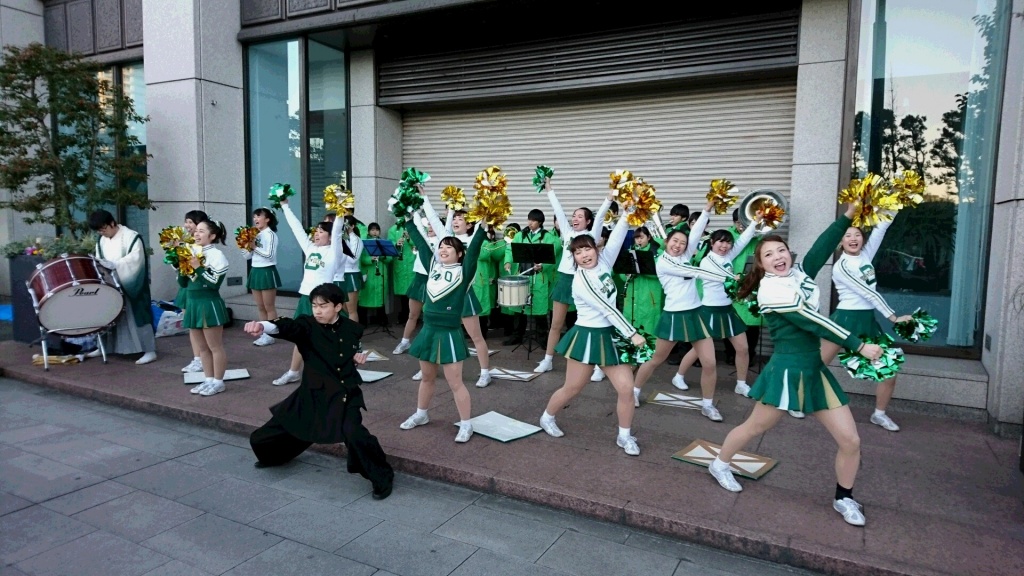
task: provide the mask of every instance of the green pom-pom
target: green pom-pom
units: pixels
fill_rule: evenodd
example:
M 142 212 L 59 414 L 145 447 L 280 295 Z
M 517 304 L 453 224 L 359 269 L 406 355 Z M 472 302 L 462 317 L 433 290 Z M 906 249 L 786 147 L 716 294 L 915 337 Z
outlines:
M 553 170 L 549 167 L 541 165 L 536 168 L 532 182 L 538 193 L 543 191 L 545 184 L 545 180 L 553 177 Z
M 641 330 L 638 333 L 645 338 L 645 344 L 641 346 L 636 346 L 628 339 L 622 337 L 618 332 L 614 332 L 612 337 L 614 346 L 618 354 L 619 363 L 634 365 L 642 364 L 650 360 L 654 354 L 656 341 L 655 337 Z
M 910 342 L 926 341 L 932 337 L 937 329 L 938 321 L 928 313 L 920 308 L 911 313 L 912 320 L 898 323 L 894 325 L 894 331 L 902 338 Z
M 838 357 L 839 362 L 853 378 L 862 379 L 881 382 L 895 377 L 898 373 L 899 367 L 905 360 L 902 349 L 895 347 L 891 347 L 893 340 L 890 336 L 883 334 L 875 338 L 862 336 L 861 340 L 866 344 L 876 344 L 883 348 L 882 356 L 877 361 L 871 361 L 857 353 L 846 350 L 842 351 Z

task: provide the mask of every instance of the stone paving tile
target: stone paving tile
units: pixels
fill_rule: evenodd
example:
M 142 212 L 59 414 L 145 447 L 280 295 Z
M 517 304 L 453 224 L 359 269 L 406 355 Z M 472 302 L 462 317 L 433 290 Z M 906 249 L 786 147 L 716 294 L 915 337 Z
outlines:
M 17 414 L 11 414 L 0 411 L 0 434 L 11 430 L 23 428 L 28 428 L 40 425 L 44 423 L 38 419 L 23 415 Z
M 281 538 L 211 514 L 206 514 L 193 520 L 166 531 L 141 543 L 145 547 L 155 550 L 212 574 L 220 574 L 255 556 L 281 542 Z
M 169 558 L 159 553 L 126 540 L 101 531 L 97 531 L 47 551 L 19 564 L 19 568 L 30 574 L 44 574 L 50 576 L 139 576 L 168 562 Z
M 0 576 L 30 576 L 18 569 L 14 565 L 8 566 L 0 565 Z
M 368 576 L 380 574 L 376 568 L 311 547 L 285 540 L 225 573 L 225 576 L 312 576 L 319 575 L 344 576 Z
M 129 494 L 94 507 L 74 515 L 74 518 L 135 542 L 140 542 L 199 516 L 205 512 L 144 491 L 135 491 Z
M 211 576 L 206 572 L 177 560 L 171 560 L 165 564 L 151 571 L 144 574 L 144 576 Z
M 13 446 L 6 444 L 0 443 L 0 462 L 2 462 L 18 456 L 24 455 L 27 453 Z
M 283 479 L 270 484 L 271 487 L 304 497 L 338 506 L 344 506 L 372 493 L 372 487 L 370 482 L 359 475 L 351 474 L 343 470 L 333 470 L 316 467 L 306 464 L 302 464 L 302 470 Z M 396 483 L 395 494 L 399 491 Z M 260 472 L 273 469 L 261 469 Z
M 247 524 L 297 500 L 299 496 L 261 485 L 229 477 L 221 481 L 197 490 L 178 499 L 180 503 L 197 508 L 240 523 Z
M 630 576 L 641 574 L 652 576 L 660 575 L 671 576 L 677 567 L 679 560 L 661 554 L 644 551 L 584 535 L 566 532 L 536 563 L 572 574 L 583 576 L 598 574 L 609 576 L 623 575 Z
M 29 558 L 54 547 L 76 539 L 95 531 L 95 528 L 87 524 L 37 506 L 34 506 L 0 517 L 0 532 L 3 536 L 0 540 L 0 565 L 15 563 Z
M 162 461 L 161 457 L 106 441 L 74 431 L 69 430 L 59 433 L 18 443 L 19 448 L 88 472 L 106 477 L 112 478 L 147 467 Z
M 319 502 L 305 499 L 300 499 L 249 523 L 251 527 L 264 530 L 273 534 L 328 552 L 333 552 L 382 522 L 382 519 L 346 509 L 326 506 Z
M 247 481 L 265 485 L 270 485 L 289 477 L 315 467 L 299 462 L 292 462 L 284 466 L 258 469 L 253 466 L 256 459 L 250 447 L 243 448 L 222 444 L 217 445 L 179 457 L 174 461 L 200 467 L 209 471 L 236 477 Z
M 12 428 L 6 430 L 0 434 L 0 442 L 8 444 L 14 445 L 40 438 L 44 438 L 51 435 L 67 432 L 67 429 L 47 423 L 37 423 L 37 424 L 24 427 Z
M 475 506 L 469 506 L 439 528 L 434 530 L 434 534 L 450 538 L 504 555 L 534 562 L 557 540 L 564 530 L 518 516 Z
M 117 478 L 117 482 L 170 499 L 176 499 L 223 480 L 225 476 L 199 467 L 193 466 L 175 460 L 160 463 Z
M 680 559 L 680 564 L 674 576 L 698 576 L 705 573 L 715 574 L 718 568 L 730 567 L 729 574 L 756 574 L 760 576 L 811 576 L 811 572 L 709 548 L 671 539 L 659 537 L 651 534 L 633 531 L 626 542 L 626 546 Z
M 345 507 L 347 509 L 385 519 L 393 523 L 410 528 L 428 531 L 434 530 L 466 508 L 467 504 L 441 497 L 432 492 L 411 488 L 406 488 L 396 483 L 392 495 L 382 501 L 374 500 L 368 495 Z
M 0 516 L 2 516 L 28 507 L 33 505 L 33 503 L 27 500 L 6 492 L 0 492 Z
M 566 573 L 528 562 L 516 557 L 499 554 L 487 549 L 479 549 L 453 572 L 449 576 L 476 576 L 480 575 L 495 576 L 565 576 Z
M 0 468 L 0 489 L 33 502 L 41 502 L 104 481 L 102 477 L 32 454 L 26 454 L 6 460 Z
M 362 563 L 378 567 L 403 576 L 447 576 L 478 549 L 466 544 L 417 530 L 412 530 L 391 521 L 382 523 L 335 552 L 339 555 Z
M 142 424 L 132 423 L 126 426 L 126 430 L 98 435 L 98 438 L 111 442 L 167 458 L 174 458 L 212 446 L 217 443 L 212 440 Z
M 135 489 L 113 481 L 105 481 L 42 503 L 43 507 L 69 516 L 131 493 Z

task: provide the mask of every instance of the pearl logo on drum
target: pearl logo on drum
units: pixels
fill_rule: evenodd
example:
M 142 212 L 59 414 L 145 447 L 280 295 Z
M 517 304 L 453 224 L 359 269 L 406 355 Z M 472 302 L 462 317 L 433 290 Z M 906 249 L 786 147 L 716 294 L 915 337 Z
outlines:
M 85 296 L 93 296 L 99 294 L 99 289 L 98 287 L 92 290 L 87 290 L 84 288 L 80 287 L 75 289 L 71 295 L 72 297 Z

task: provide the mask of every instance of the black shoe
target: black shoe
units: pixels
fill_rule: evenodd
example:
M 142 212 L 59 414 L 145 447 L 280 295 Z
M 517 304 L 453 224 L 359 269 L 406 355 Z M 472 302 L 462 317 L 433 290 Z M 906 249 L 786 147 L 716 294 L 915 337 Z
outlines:
M 257 460 L 258 461 L 254 462 L 254 467 L 258 469 L 273 467 L 271 466 L 273 465 L 265 463 L 261 461 Z
M 513 335 L 503 341 L 503 345 L 518 345 L 523 343 L 523 336 L 519 335 Z
M 382 500 L 386 498 L 391 495 L 393 487 L 393 483 L 388 483 L 387 485 L 379 488 L 374 488 L 372 494 L 372 498 L 376 500 Z
M 668 365 L 677 366 L 681 363 L 682 356 L 674 356 L 670 355 L 667 360 L 666 362 Z
M 726 356 L 725 361 L 726 364 L 731 366 L 736 364 L 735 363 L 735 356 Z

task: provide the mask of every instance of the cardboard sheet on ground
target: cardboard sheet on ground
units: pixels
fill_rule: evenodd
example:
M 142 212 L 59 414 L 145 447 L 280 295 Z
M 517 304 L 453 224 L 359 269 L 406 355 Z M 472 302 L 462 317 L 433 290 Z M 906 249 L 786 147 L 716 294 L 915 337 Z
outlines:
M 652 395 L 648 397 L 645 403 L 656 404 L 681 408 L 700 410 L 702 409 L 701 396 L 691 396 L 684 392 L 672 389 L 676 391 L 657 391 Z M 713 404 L 718 404 L 718 400 L 714 400 Z
M 386 361 L 390 359 L 374 349 L 366 350 L 368 362 L 379 361 Z
M 250 378 L 250 375 L 246 369 L 229 369 L 225 371 L 224 377 L 224 381 Z M 184 373 L 184 384 L 197 384 L 201 383 L 206 379 L 203 372 Z
M 479 355 L 478 354 L 476 348 L 470 347 L 468 349 L 470 355 L 475 357 Z M 492 356 L 498 353 L 501 350 L 492 349 L 488 351 L 488 356 Z
M 527 382 L 541 375 L 540 373 L 518 371 L 495 367 L 489 370 L 491 377 L 497 379 L 510 380 L 523 382 Z
M 357 369 L 364 383 L 370 383 L 378 381 L 390 376 L 393 374 L 392 372 L 376 371 Z
M 503 442 L 508 442 L 529 436 L 540 431 L 541 428 L 503 415 L 493 411 L 470 419 L 475 434 L 479 434 Z
M 774 459 L 746 452 L 738 452 L 731 461 L 730 466 L 734 474 L 756 480 L 771 470 L 778 463 Z M 722 446 L 707 441 L 698 439 L 682 450 L 674 454 L 671 458 L 706 467 L 716 458 Z

